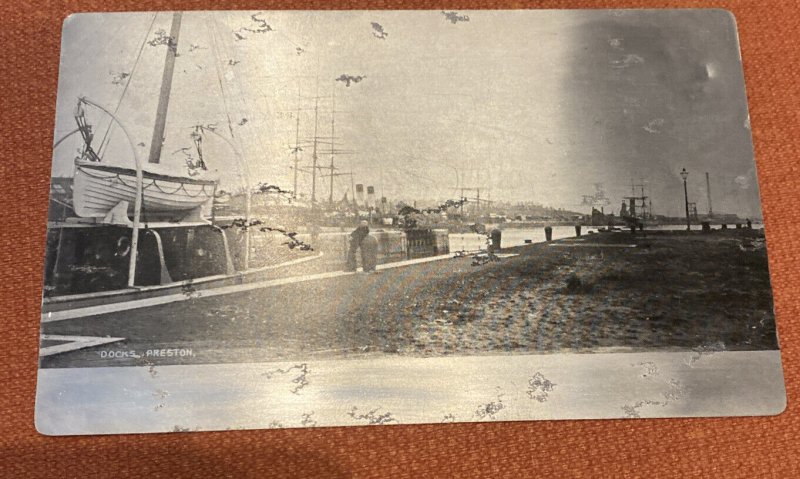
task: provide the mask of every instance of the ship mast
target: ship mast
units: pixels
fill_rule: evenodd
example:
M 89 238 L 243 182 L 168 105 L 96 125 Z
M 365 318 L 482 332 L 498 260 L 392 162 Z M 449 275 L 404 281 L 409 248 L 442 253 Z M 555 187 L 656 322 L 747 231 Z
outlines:
M 149 163 L 159 163 L 164 136 L 168 106 L 178 42 L 178 38 L 182 16 L 182 12 L 174 12 L 169 36 L 167 40 L 167 51 L 156 118 L 149 159 Z M 133 287 L 135 283 L 138 249 L 138 244 L 141 210 L 143 201 L 142 194 L 143 188 L 142 184 L 143 178 L 143 171 L 137 159 L 136 164 L 136 197 L 134 207 L 134 213 L 131 242 L 131 250 L 128 275 L 128 286 Z
M 313 208 L 316 201 L 316 178 L 317 162 L 318 158 L 317 154 L 318 134 L 318 108 L 319 98 L 318 95 L 315 99 L 314 115 L 315 115 L 314 137 L 313 141 L 312 164 L 312 185 L 311 204 Z
M 294 150 L 294 171 L 293 184 L 292 199 L 296 199 L 297 195 L 297 184 L 298 176 L 299 158 L 298 158 L 300 147 L 300 142 L 299 134 L 300 128 L 300 104 L 298 98 L 298 104 L 296 116 L 296 138 Z
M 167 43 L 167 50 L 155 123 L 148 162 L 156 164 L 160 162 L 161 154 L 164 138 L 164 134 L 175 63 L 182 16 L 182 12 L 174 12 L 171 26 Z
M 330 162 L 330 185 L 329 202 L 329 206 L 333 205 L 334 176 L 335 164 L 334 166 L 335 140 L 335 89 L 332 94 L 331 125 L 331 136 L 330 153 L 331 157 Z

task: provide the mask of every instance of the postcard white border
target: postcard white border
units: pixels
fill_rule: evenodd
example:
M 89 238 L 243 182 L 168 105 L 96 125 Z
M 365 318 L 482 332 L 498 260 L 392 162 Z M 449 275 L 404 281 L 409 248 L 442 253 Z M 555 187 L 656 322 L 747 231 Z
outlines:
M 777 415 L 786 408 L 786 396 L 779 350 L 772 351 L 566 353 L 560 354 L 416 358 L 404 357 L 380 357 L 357 359 L 265 363 L 51 369 L 40 369 L 36 407 L 36 428 L 45 435 L 108 434 L 390 424 L 536 420 Z

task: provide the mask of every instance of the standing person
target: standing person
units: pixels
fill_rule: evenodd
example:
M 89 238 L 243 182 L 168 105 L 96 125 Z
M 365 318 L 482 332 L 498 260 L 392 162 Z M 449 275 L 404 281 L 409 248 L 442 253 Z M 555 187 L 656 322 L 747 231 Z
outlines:
M 361 221 L 359 225 L 355 230 L 351 232 L 350 237 L 349 249 L 348 249 L 346 269 L 348 271 L 356 271 L 357 267 L 357 262 L 356 251 L 360 248 L 364 238 L 369 235 L 369 226 L 367 221 Z
M 378 240 L 372 235 L 367 234 L 363 239 L 361 243 L 361 252 L 363 271 L 367 273 L 375 272 L 377 264 L 378 248 Z

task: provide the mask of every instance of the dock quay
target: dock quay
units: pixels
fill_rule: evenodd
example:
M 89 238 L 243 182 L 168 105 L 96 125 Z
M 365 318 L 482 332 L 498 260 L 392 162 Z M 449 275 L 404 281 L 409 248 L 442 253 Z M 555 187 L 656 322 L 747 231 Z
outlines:
M 311 273 L 209 291 L 201 290 L 137 305 L 122 315 L 97 309 L 78 317 L 49 321 L 43 316 L 43 334 L 66 336 L 89 329 L 94 335 L 124 338 L 104 347 L 90 347 L 43 358 L 43 367 L 117 365 L 141 365 L 145 359 L 133 357 L 112 359 L 100 357 L 98 350 L 137 350 L 143 348 L 192 348 L 193 356 L 158 358 L 159 364 L 182 364 L 274 360 L 283 357 L 358 357 L 375 352 L 420 356 L 450 354 L 507 353 L 534 353 L 601 348 L 633 350 L 656 346 L 679 350 L 720 343 L 729 348 L 747 350 L 775 347 L 771 299 L 755 293 L 768 285 L 768 272 L 752 268 L 766 261 L 765 248 L 757 248 L 762 232 L 730 229 L 713 234 L 652 231 L 633 248 L 615 247 L 632 242 L 629 233 L 595 234 L 555 241 L 560 244 L 587 244 L 579 248 L 553 248 L 544 242 L 502 249 L 502 259 L 475 266 L 471 257 L 456 257 L 452 254 L 382 264 L 374 275 L 339 271 Z M 727 270 L 709 284 L 703 277 L 724 258 Z M 684 266 L 693 264 L 693 274 L 685 274 Z M 181 317 L 180 325 L 164 319 Z M 185 321 L 193 322 L 188 334 Z

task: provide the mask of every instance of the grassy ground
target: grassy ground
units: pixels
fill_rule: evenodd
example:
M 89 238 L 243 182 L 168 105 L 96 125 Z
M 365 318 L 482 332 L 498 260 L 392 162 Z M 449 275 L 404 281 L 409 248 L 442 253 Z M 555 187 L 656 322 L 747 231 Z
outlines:
M 159 358 L 158 364 L 177 363 L 237 362 L 318 357 L 342 357 L 376 353 L 421 356 L 572 351 L 603 351 L 611 349 L 705 349 L 752 350 L 777 348 L 765 247 L 757 231 L 733 230 L 710 233 L 657 232 L 632 239 L 629 233 L 595 234 L 572 240 L 514 248 L 508 251 L 520 255 L 474 267 L 470 258 L 445 260 L 368 274 L 361 274 L 175 303 L 132 311 L 44 324 L 46 334 L 126 337 L 124 342 L 54 356 L 43 361 L 43 366 L 116 365 L 137 364 L 143 361 L 99 359 L 100 349 L 143 351 L 158 348 L 192 348 L 193 356 L 186 358 Z
M 727 349 L 767 349 L 776 348 L 773 311 L 765 249 L 748 232 L 733 232 L 710 235 L 663 233 L 636 240 L 637 248 L 610 247 L 614 245 L 634 244 L 628 234 L 596 235 L 533 249 L 522 255 L 460 277 L 440 290 L 442 295 L 425 295 L 417 313 L 406 310 L 420 319 L 411 350 L 429 354 L 444 350 L 456 352 L 493 350 L 520 351 L 549 351 L 566 349 L 627 348 L 676 348 L 723 347 Z

